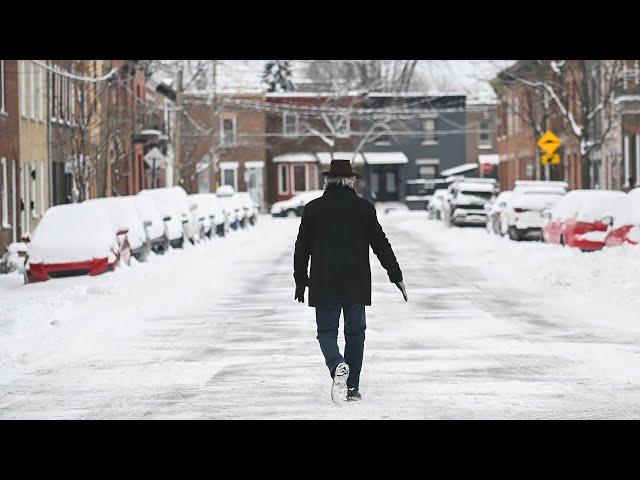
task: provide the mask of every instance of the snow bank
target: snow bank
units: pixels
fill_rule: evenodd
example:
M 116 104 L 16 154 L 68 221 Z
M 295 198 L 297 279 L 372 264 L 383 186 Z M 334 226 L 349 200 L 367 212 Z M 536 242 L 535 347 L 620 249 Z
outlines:
M 85 203 L 55 206 L 48 209 L 38 225 L 28 246 L 29 263 L 46 263 L 51 264 L 83 261 L 108 257 L 116 241 L 115 231 L 106 208 L 102 205 Z
M 632 328 L 640 335 L 640 324 L 637 313 L 640 309 L 640 275 L 640 247 L 626 245 L 608 248 L 595 252 L 585 253 L 578 250 L 539 242 L 513 242 L 507 238 L 488 234 L 484 229 L 472 228 L 446 228 L 440 221 L 428 220 L 425 212 L 409 212 L 395 215 L 403 215 L 402 221 L 396 224 L 409 233 L 424 236 L 426 245 L 432 245 L 453 264 L 463 269 L 476 268 L 484 274 L 491 285 L 497 288 L 509 288 L 523 292 L 523 296 L 538 295 L 539 302 L 531 307 L 553 316 L 561 313 L 584 322 L 601 325 L 608 329 L 618 326 L 622 330 Z M 411 278 L 405 278 L 410 292 Z M 462 276 L 461 282 L 471 281 Z

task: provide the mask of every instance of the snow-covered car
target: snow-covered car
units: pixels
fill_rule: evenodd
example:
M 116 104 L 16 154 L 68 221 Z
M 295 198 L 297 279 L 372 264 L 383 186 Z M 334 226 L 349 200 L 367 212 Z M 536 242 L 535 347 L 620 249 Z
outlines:
M 428 216 L 429 219 L 442 219 L 442 209 L 443 201 L 447 195 L 447 189 L 439 189 L 434 192 L 432 197 L 429 201 L 427 206 Z
M 608 247 L 626 244 L 637 245 L 640 241 L 640 188 L 636 188 L 627 193 L 625 198 L 614 207 L 613 215 L 602 220 L 609 226 L 605 240 L 605 245 Z
M 114 270 L 121 259 L 127 262 L 130 255 L 126 229 L 115 230 L 105 205 L 84 203 L 78 204 L 70 204 L 51 207 L 45 213 L 31 237 L 27 235 L 22 239 L 27 245 L 27 256 L 25 262 L 25 282 L 30 283 L 74 275 L 95 275 Z
M 241 200 L 236 194 L 232 186 L 224 185 L 217 189 L 216 194 L 218 198 L 229 218 L 229 225 L 232 230 L 236 230 L 240 227 L 244 228 L 246 225 L 246 221 L 247 215 Z
M 613 215 L 617 204 L 625 199 L 625 193 L 619 191 L 605 190 L 573 190 L 562 197 L 553 208 L 544 211 L 543 238 L 545 242 L 570 246 L 578 248 L 583 251 L 599 250 L 603 248 L 609 225 L 603 222 L 603 218 Z
M 237 195 L 241 202 L 246 213 L 248 220 L 251 225 L 255 225 L 256 224 L 259 212 L 258 206 L 248 192 L 239 192 L 235 195 Z
M 487 213 L 484 205 L 493 200 L 495 195 L 496 183 L 494 179 L 464 179 L 451 184 L 448 189 L 448 195 L 443 205 L 443 215 L 447 226 L 482 225 L 486 225 Z
M 272 205 L 271 211 L 272 217 L 301 217 L 304 209 L 304 206 L 311 201 L 323 195 L 324 191 L 322 190 L 313 190 L 296 195 L 287 200 L 276 202 Z
M 516 186 L 511 197 L 509 204 L 502 214 L 501 221 L 503 231 L 506 230 L 511 240 L 519 241 L 528 238 L 542 239 L 542 228 L 544 221 L 543 212 L 548 209 L 553 207 L 567 192 L 563 188 L 545 187 L 523 187 L 519 188 Z
M 147 189 L 140 191 L 138 195 L 145 196 L 152 199 L 165 220 L 166 229 L 170 244 L 174 248 L 182 248 L 185 236 L 190 242 L 195 242 L 196 233 L 191 208 L 189 204 L 187 195 L 182 187 L 166 187 L 168 188 Z
M 503 222 L 504 212 L 508 207 L 510 199 L 513 193 L 510 189 L 499 193 L 497 197 L 487 206 L 487 219 L 486 224 L 488 232 L 502 236 L 506 234 L 505 222 Z
M 141 262 L 146 261 L 151 250 L 151 243 L 147 236 L 144 221 L 139 215 L 132 197 L 106 197 L 96 199 L 86 200 L 85 204 L 100 204 L 106 207 L 114 229 L 119 230 L 127 230 L 127 237 L 132 256 Z
M 147 236 L 151 244 L 151 249 L 156 253 L 164 253 L 169 247 L 169 239 L 166 226 L 162 215 L 151 198 L 144 196 L 137 195 L 129 197 L 133 199 L 135 207 L 143 221 L 146 231 Z
M 212 193 L 189 194 L 189 198 L 197 205 L 195 212 L 200 223 L 203 234 L 209 238 L 215 233 L 220 236 L 224 236 L 225 232 L 225 226 L 226 216 L 218 197 Z
M 24 267 L 24 261 L 27 254 L 27 247 L 25 243 L 21 242 L 13 242 L 6 247 L 6 250 L 0 258 L 0 274 L 4 274 L 16 271 Z

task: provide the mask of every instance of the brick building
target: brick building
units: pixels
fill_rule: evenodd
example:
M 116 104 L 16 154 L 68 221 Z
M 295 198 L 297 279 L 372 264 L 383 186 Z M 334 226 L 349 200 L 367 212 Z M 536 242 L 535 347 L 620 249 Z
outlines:
M 214 106 L 209 102 L 208 93 L 178 94 L 178 105 L 183 107 L 183 113 L 176 124 L 179 131 L 180 142 L 176 172 L 177 181 L 190 193 L 215 191 L 220 185 L 231 185 L 235 191 L 249 192 L 254 200 L 264 209 L 265 203 L 265 172 L 267 144 L 265 140 L 266 122 L 266 114 L 261 107 L 264 103 L 263 92 L 217 92 Z
M 611 168 L 612 183 L 621 189 L 629 190 L 640 186 L 640 60 L 624 60 L 620 81 L 616 91 L 615 105 L 620 116 L 620 131 L 617 140 L 622 152 L 622 156 L 619 168 Z
M 331 115 L 332 109 L 358 108 L 361 104 L 362 98 L 355 95 L 345 95 L 338 97 L 333 94 L 327 94 L 312 92 L 288 92 L 286 93 L 267 93 L 266 103 L 274 108 L 267 116 L 266 126 L 268 147 L 267 177 L 268 183 L 266 190 L 269 204 L 290 198 L 294 195 L 307 191 L 322 188 L 323 182 L 322 171 L 327 170 L 334 155 L 351 156 L 356 148 L 360 138 L 350 133 L 359 129 L 358 120 L 343 114 Z M 362 155 L 355 155 L 355 170 L 362 173 L 363 159 Z M 322 108 L 327 108 L 327 122 L 322 117 Z
M 20 238 L 19 223 L 18 225 L 20 186 L 18 177 L 19 173 L 19 142 L 18 138 L 19 124 L 18 67 L 16 60 L 0 60 L 0 255 L 9 243 L 16 241 Z

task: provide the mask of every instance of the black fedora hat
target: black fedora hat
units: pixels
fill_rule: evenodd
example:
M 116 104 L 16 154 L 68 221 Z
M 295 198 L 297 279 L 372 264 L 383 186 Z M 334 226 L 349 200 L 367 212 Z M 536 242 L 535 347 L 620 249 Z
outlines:
M 351 161 L 343 159 L 333 159 L 331 162 L 329 171 L 322 172 L 323 175 L 329 177 L 355 177 L 359 179 L 360 175 L 352 170 Z

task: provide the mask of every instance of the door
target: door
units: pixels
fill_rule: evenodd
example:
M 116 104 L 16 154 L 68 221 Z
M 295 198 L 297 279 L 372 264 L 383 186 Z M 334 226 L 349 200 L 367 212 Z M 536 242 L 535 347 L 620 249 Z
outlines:
M 251 167 L 247 169 L 247 177 L 246 181 L 247 185 L 247 190 L 254 202 L 259 206 L 262 211 L 263 197 L 263 169 L 260 167 Z
M 376 165 L 374 166 L 370 166 L 370 181 L 372 194 L 374 194 L 375 201 L 396 201 L 399 199 L 398 190 L 398 169 L 397 165 Z

